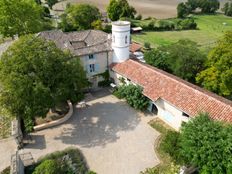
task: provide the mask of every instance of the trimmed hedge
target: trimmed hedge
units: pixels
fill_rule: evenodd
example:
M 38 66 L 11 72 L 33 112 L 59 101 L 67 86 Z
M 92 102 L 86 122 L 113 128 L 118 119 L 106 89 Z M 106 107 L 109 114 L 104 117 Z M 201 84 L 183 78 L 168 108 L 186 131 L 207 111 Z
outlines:
M 186 18 L 184 19 L 168 19 L 160 20 L 152 19 L 147 23 L 144 24 L 144 23 L 133 21 L 135 20 L 130 20 L 132 26 L 138 27 L 142 27 L 144 31 L 167 31 L 184 30 L 188 30 L 197 29 L 197 24 L 194 20 L 193 18 Z

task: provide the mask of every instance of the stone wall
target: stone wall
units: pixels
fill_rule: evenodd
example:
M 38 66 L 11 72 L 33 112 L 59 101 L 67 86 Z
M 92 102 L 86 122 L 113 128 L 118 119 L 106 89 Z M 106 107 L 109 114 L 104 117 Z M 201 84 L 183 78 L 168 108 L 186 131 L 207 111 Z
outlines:
M 67 101 L 69 107 L 69 111 L 68 112 L 63 118 L 53 121 L 49 122 L 50 123 L 45 123 L 40 125 L 34 126 L 34 130 L 37 131 L 41 130 L 55 126 L 59 125 L 65 122 L 72 116 L 73 112 L 73 106 L 71 102 L 72 101 Z

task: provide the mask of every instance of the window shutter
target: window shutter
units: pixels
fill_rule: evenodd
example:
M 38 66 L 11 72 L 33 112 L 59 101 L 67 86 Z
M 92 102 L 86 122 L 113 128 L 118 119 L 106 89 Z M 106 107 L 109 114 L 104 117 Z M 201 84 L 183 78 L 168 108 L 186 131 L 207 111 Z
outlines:
M 97 72 L 101 71 L 100 70 L 99 64 L 95 64 L 95 71 Z
M 86 65 L 86 72 L 89 73 L 90 73 L 90 69 L 89 65 Z

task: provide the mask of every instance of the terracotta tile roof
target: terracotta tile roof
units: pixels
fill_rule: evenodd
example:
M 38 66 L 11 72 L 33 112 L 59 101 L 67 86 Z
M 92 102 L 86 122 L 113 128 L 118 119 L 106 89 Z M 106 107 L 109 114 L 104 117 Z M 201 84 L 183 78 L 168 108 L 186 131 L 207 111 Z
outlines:
M 130 52 L 134 53 L 135 52 L 141 50 L 142 46 L 140 44 L 133 42 L 134 43 L 130 44 Z
M 112 65 L 112 70 L 125 77 L 129 79 L 135 83 L 143 87 L 143 93 L 149 98 L 154 101 L 161 98 L 167 101 L 172 104 L 180 110 L 192 116 L 196 115 L 200 112 L 208 112 L 212 118 L 217 120 L 224 121 L 232 123 L 232 101 L 226 99 L 192 84 L 185 81 L 175 76 L 163 71 L 158 69 L 142 63 L 135 60 L 130 59 L 122 63 Z

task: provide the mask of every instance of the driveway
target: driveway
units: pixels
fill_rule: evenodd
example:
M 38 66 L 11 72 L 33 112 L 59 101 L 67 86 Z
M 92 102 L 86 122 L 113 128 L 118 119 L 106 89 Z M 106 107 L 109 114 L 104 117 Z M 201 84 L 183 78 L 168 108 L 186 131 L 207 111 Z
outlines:
M 159 163 L 159 161 L 154 151 L 154 145 L 159 134 L 146 123 L 151 117 L 146 117 L 136 111 L 130 107 L 124 102 L 105 91 L 101 91 L 87 97 L 87 102 L 88 106 L 85 108 L 75 108 L 74 114 L 69 121 L 62 125 L 49 129 L 37 132 L 32 135 L 32 137 L 35 142 L 34 144 L 27 145 L 23 151 L 26 152 L 31 152 L 34 158 L 37 159 L 45 154 L 64 149 L 70 146 L 78 147 L 83 153 L 90 169 L 100 174 L 137 174 L 145 169 L 149 167 L 153 167 Z

